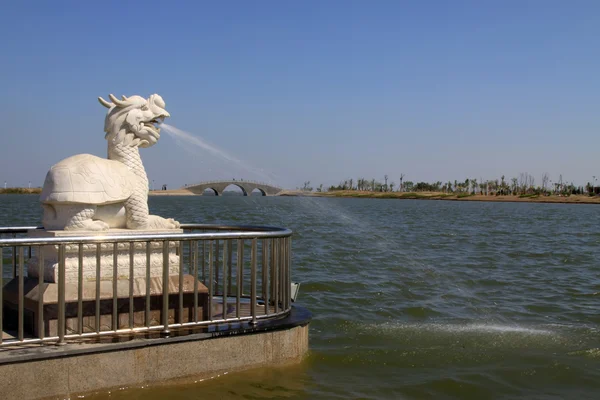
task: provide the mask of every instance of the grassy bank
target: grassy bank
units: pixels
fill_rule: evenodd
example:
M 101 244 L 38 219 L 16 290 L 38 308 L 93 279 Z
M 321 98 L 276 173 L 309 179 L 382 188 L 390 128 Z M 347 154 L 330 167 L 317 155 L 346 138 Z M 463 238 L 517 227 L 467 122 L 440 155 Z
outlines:
M 587 195 L 555 196 L 541 196 L 533 195 L 511 196 L 493 195 L 487 196 L 478 194 L 474 195 L 465 193 L 454 194 L 450 194 L 438 192 L 374 192 L 364 191 L 348 190 L 346 191 L 316 192 L 288 191 L 281 193 L 282 196 L 302 196 L 304 195 L 322 197 L 370 198 L 407 199 L 434 200 L 473 201 L 508 202 L 526 202 L 549 203 L 564 203 L 587 204 L 600 204 L 600 196 L 591 197 Z
M 42 190 L 41 188 L 0 188 L 0 194 L 40 194 Z

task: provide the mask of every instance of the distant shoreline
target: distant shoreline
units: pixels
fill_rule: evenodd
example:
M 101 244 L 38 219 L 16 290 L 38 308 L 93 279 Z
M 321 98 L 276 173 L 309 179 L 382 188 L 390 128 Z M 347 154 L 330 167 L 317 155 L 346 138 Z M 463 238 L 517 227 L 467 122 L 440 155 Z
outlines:
M 278 196 L 299 197 L 319 197 L 352 198 L 395 199 L 401 200 L 405 199 L 420 200 L 474 201 L 485 202 L 512 202 L 574 204 L 600 204 L 600 196 L 591 197 L 587 195 L 581 195 L 559 196 L 555 195 L 545 196 L 529 195 L 525 196 L 503 195 L 490 195 L 448 194 L 441 192 L 374 192 L 350 190 L 342 191 L 320 192 L 309 192 L 297 190 L 285 190 L 276 195 Z M 157 190 L 148 192 L 150 196 L 200 196 L 186 189 L 175 189 L 173 190 Z M 40 195 L 42 188 L 0 188 L 0 194 L 25 194 Z
M 0 188 L 0 194 L 41 194 L 42 188 Z
M 459 201 L 498 202 L 517 202 L 540 203 L 590 204 L 600 204 L 600 196 L 591 197 L 587 195 L 580 195 L 560 196 L 556 195 L 546 196 L 529 195 L 525 196 L 503 195 L 491 195 L 449 194 L 441 192 L 413 192 L 409 193 L 403 192 L 374 192 L 350 190 L 343 191 L 321 192 L 305 192 L 297 190 L 298 191 L 285 191 L 278 194 L 281 196 L 299 196 L 322 197 L 355 198 L 397 199 L 436 200 Z
M 149 195 L 152 196 L 192 196 L 196 195 L 196 194 L 186 189 L 174 189 L 172 190 L 159 190 L 149 191 Z

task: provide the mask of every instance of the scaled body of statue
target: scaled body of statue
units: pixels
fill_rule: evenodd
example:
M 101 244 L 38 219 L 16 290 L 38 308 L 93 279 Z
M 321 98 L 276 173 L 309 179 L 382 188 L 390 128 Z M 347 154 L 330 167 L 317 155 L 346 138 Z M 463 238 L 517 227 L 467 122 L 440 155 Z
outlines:
M 160 136 L 160 129 L 157 125 L 170 115 L 165 109 L 165 103 L 159 95 L 155 94 L 146 99 L 140 96 L 122 97 L 121 101 L 111 94 L 109 102 L 99 97 L 100 103 L 109 109 L 106 116 L 104 128 L 108 145 L 108 160 L 89 154 L 80 154 L 64 159 L 52 167 L 46 176 L 40 200 L 43 207 L 43 225 L 46 230 L 75 230 L 102 231 L 111 228 L 122 228 L 142 230 L 173 229 L 180 227 L 177 221 L 149 214 L 148 201 L 149 182 L 138 150 L 156 144 Z

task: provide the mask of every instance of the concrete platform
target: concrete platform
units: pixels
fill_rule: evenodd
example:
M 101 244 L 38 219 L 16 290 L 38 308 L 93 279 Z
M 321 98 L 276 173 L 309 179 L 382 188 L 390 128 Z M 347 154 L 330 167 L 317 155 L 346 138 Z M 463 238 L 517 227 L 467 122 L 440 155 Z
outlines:
M 272 320 L 259 320 L 258 324 L 238 323 L 218 325 L 175 331 L 170 338 L 160 338 L 158 334 L 131 335 L 74 342 L 63 346 L 49 345 L 45 346 L 33 345 L 15 348 L 8 347 L 0 349 L 0 383 L 2 399 L 34 399 L 59 397 L 64 398 L 121 387 L 151 386 L 166 383 L 199 379 L 221 372 L 231 372 L 266 365 L 277 365 L 299 362 L 308 350 L 308 325 L 312 316 L 309 311 L 301 307 L 293 307 L 288 317 Z

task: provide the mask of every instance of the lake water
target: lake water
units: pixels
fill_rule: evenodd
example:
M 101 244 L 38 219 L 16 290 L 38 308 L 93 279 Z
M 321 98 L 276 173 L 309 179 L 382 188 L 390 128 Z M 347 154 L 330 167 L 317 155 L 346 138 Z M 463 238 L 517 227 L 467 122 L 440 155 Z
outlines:
M 600 206 L 586 205 L 360 199 L 252 197 L 197 197 L 150 197 L 150 212 L 191 223 L 257 224 L 286 226 L 293 230 L 293 279 L 302 283 L 298 303 L 310 309 L 315 315 L 310 328 L 310 353 L 301 364 L 283 368 L 265 368 L 222 375 L 193 384 L 153 388 L 133 388 L 92 396 L 99 399 L 302 398 L 306 399 L 363 398 L 375 399 L 484 398 L 600 398 Z M 0 196 L 0 225 L 39 225 L 41 214 L 37 196 Z

